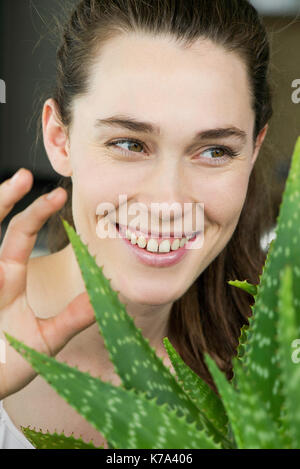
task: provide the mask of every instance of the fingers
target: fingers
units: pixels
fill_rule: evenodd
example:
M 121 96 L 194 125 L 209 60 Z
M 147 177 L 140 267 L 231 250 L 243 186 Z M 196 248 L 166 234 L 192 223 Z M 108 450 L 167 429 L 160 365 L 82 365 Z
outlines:
M 50 195 L 44 195 L 37 199 L 22 212 L 13 217 L 8 226 L 0 251 L 0 260 L 5 261 L 13 261 L 24 265 L 28 262 L 36 241 L 38 233 L 50 216 L 62 208 L 66 201 L 67 197 L 66 191 L 62 188 L 58 188 L 51 194 L 52 198 L 50 200 L 46 197 Z M 20 180 L 15 182 L 15 188 L 17 195 L 6 195 L 6 202 L 4 205 L 3 213 L 8 210 L 9 204 L 13 204 L 15 200 L 22 197 L 22 183 L 19 175 Z M 23 181 L 23 192 L 25 184 Z M 5 188 L 8 191 L 6 183 Z M 18 182 L 20 186 L 17 188 Z
M 22 168 L 10 179 L 7 180 L 0 185 L 0 224 L 4 219 L 11 211 L 16 203 L 26 195 L 31 189 L 33 182 L 33 177 L 31 172 Z
M 56 355 L 72 337 L 95 323 L 95 314 L 86 291 L 75 298 L 63 311 L 53 318 L 45 319 L 38 319 L 41 332 L 45 342 L 50 350 L 52 356 Z

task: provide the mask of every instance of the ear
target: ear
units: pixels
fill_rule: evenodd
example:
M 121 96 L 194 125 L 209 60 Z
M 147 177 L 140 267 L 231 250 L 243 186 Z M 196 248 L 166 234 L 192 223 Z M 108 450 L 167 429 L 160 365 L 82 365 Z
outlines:
M 59 174 L 66 177 L 72 177 L 72 170 L 70 158 L 69 141 L 67 130 L 61 122 L 56 101 L 53 99 L 48 99 L 44 105 L 42 119 L 44 144 L 49 160 L 54 170 Z
M 254 152 L 253 154 L 251 163 L 252 167 L 253 167 L 256 161 L 260 151 L 261 147 L 266 136 L 268 131 L 269 126 L 267 123 L 263 129 L 262 129 L 258 135 L 255 146 Z

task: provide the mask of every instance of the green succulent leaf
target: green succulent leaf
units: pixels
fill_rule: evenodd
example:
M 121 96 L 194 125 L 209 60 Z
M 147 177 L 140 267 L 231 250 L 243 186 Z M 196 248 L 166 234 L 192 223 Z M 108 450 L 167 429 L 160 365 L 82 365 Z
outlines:
M 257 293 L 257 286 L 251 284 L 246 281 L 247 280 L 243 281 L 233 280 L 235 281 L 228 281 L 228 284 L 235 287 L 243 290 L 251 295 L 255 297 Z
M 85 443 L 81 438 L 76 440 L 73 436 L 68 437 L 63 434 L 58 434 L 55 432 L 54 434 L 38 432 L 27 427 L 21 427 L 22 431 L 25 436 L 31 443 L 36 449 L 103 449 L 103 447 L 95 447 L 93 443 Z
M 249 326 L 247 325 L 243 325 L 241 329 L 241 332 L 238 345 L 236 358 L 242 361 L 245 353 L 245 347 L 247 340 L 247 333 Z
M 8 341 L 31 365 L 75 410 L 89 421 L 115 448 L 124 449 L 195 449 L 199 448 L 216 449 L 221 449 L 221 445 L 217 445 L 204 431 L 198 431 L 195 422 L 188 423 L 185 416 L 178 417 L 175 410 L 171 411 L 167 404 L 158 405 L 155 399 L 149 400 L 145 394 L 139 393 L 119 387 L 114 386 L 97 378 L 92 377 L 89 373 L 84 373 L 80 371 L 32 349 L 9 335 L 5 334 Z
M 244 367 L 244 363 L 245 349 L 248 338 L 247 332 L 249 327 L 250 326 L 246 324 L 242 326 L 238 345 L 236 354 L 235 358 L 239 361 L 242 366 Z M 231 381 L 233 386 L 236 388 L 237 386 L 236 377 L 234 367 L 233 369 L 233 377 Z
M 296 145 L 279 215 L 277 222 L 276 237 L 271 244 L 255 298 L 255 303 L 252 307 L 253 317 L 249 319 L 250 326 L 247 332 L 248 339 L 245 348 L 244 362 L 248 370 L 253 394 L 260 394 L 262 400 L 270 405 L 270 413 L 277 422 L 279 422 L 284 399 L 278 350 L 279 344 L 277 335 L 278 311 L 278 293 L 280 282 L 280 274 L 287 263 L 294 265 L 293 306 L 299 309 L 300 301 L 300 268 L 294 263 L 300 259 L 300 191 L 299 187 L 300 175 L 300 137 Z M 297 316 L 297 326 L 299 329 L 300 315 Z
M 186 365 L 167 338 L 164 339 L 164 344 L 171 362 L 178 377 L 179 383 L 188 394 L 197 406 L 220 432 L 227 436 L 228 432 L 228 418 L 221 400 L 213 390 L 209 387 L 207 383 L 198 376 L 191 368 Z
M 239 449 L 281 449 L 285 448 L 284 443 L 279 432 L 279 428 L 275 423 L 267 409 L 266 403 L 261 400 L 259 394 L 252 392 L 251 381 L 238 360 L 234 359 L 234 364 L 236 376 L 238 383 L 238 390 L 235 390 L 230 382 L 229 382 L 213 360 L 207 355 L 205 355 L 205 360 L 218 388 L 228 415 L 234 434 Z
M 284 434 L 290 438 L 291 449 L 300 449 L 300 401 L 299 397 L 300 389 L 300 364 L 293 359 L 293 350 L 292 343 L 300 337 L 297 325 L 297 317 L 293 301 L 293 271 L 291 266 L 287 265 L 283 272 L 279 294 L 279 312 L 278 333 L 280 365 L 282 375 L 283 389 L 285 398 L 282 418 L 284 427 Z M 300 307 L 297 311 L 300 312 Z
M 216 363 L 211 359 L 212 358 L 205 353 L 204 357 L 207 364 L 209 370 L 213 378 L 218 390 L 230 422 L 231 427 L 233 431 L 234 437 L 238 447 L 241 448 L 243 444 L 243 440 L 240 428 L 239 421 L 239 394 L 230 383 L 227 379 L 225 375 L 218 367 Z
M 118 293 L 111 288 L 110 281 L 103 275 L 103 267 L 99 267 L 94 257 L 90 254 L 87 246 L 81 241 L 80 237 L 66 221 L 62 220 L 64 226 L 75 253 L 90 300 L 95 312 L 95 316 L 111 360 L 114 365 L 116 373 L 120 376 L 123 386 L 127 389 L 132 389 L 136 392 L 146 392 L 147 399 L 156 398 L 158 404 L 167 403 L 170 409 L 175 409 L 178 416 L 186 415 L 189 422 L 196 422 L 199 430 L 204 429 L 212 436 L 217 443 L 221 442 L 225 448 L 230 447 L 231 443 L 216 429 L 179 385 L 174 377 L 163 363 L 162 359 L 156 355 L 155 351 L 149 344 L 149 340 L 143 337 L 140 329 L 136 328 L 133 318 L 127 313 L 125 305 L 118 299 Z

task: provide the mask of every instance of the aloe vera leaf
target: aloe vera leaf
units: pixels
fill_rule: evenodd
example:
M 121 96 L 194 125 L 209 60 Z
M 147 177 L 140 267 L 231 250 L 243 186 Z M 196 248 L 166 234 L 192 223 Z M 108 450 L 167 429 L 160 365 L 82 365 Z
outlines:
M 241 329 L 238 346 L 237 349 L 235 358 L 239 361 L 242 366 L 244 367 L 244 363 L 243 362 L 245 353 L 245 349 L 246 343 L 248 339 L 247 331 L 249 327 L 248 325 L 243 325 Z M 232 385 L 233 385 L 235 389 L 237 386 L 235 371 L 233 367 L 233 376 L 231 380 Z
M 296 313 L 293 300 L 293 274 L 292 267 L 288 265 L 283 272 L 279 294 L 279 311 L 278 334 L 280 363 L 285 401 L 284 404 L 284 410 L 282 419 L 284 427 L 285 433 L 290 439 L 292 449 L 300 449 L 300 363 L 293 363 L 292 354 L 293 350 L 291 346 L 294 340 L 300 337 L 299 330 L 297 326 Z M 300 312 L 300 307 L 297 311 Z
M 238 393 L 228 381 L 225 375 L 219 369 L 215 362 L 205 353 L 204 358 L 207 364 L 209 370 L 214 380 L 216 386 L 220 395 L 227 414 L 229 419 L 235 441 L 238 447 L 242 447 L 243 442 L 242 437 L 240 431 L 238 411 L 238 402 L 239 400 Z
M 242 326 L 240 334 L 239 341 L 237 349 L 236 354 L 237 359 L 243 362 L 244 357 L 245 353 L 245 346 L 248 339 L 247 330 L 250 324 L 246 324 Z M 255 299 L 255 297 L 257 293 L 257 286 L 250 284 L 246 281 L 240 281 L 236 280 L 234 281 L 228 281 L 229 284 L 236 287 L 241 289 L 252 295 Z M 235 376 L 233 376 L 232 380 L 232 384 L 235 385 Z
M 237 288 L 241 289 L 255 297 L 255 296 L 257 293 L 257 286 L 249 283 L 245 280 L 245 281 L 232 280 L 234 281 L 228 281 L 228 284 Z
M 7 340 L 31 365 L 56 391 L 63 398 L 80 414 L 96 428 L 115 447 L 121 449 L 195 449 L 200 448 L 221 449 L 221 445 L 217 445 L 204 431 L 198 431 L 195 422 L 188 423 L 185 416 L 178 417 L 175 410 L 170 411 L 168 404 L 158 405 L 155 398 L 151 400 L 147 398 L 145 393 L 139 393 L 119 387 L 114 386 L 68 365 L 60 362 L 53 358 L 35 351 L 16 339 L 5 333 Z
M 209 387 L 207 383 L 198 376 L 191 368 L 186 365 L 167 338 L 164 339 L 164 344 L 171 362 L 177 375 L 179 383 L 195 403 L 200 411 L 201 410 L 220 432 L 226 436 L 228 433 L 228 418 L 221 400 L 213 390 Z
M 68 437 L 63 434 L 65 433 L 59 434 L 55 433 L 51 434 L 48 432 L 46 433 L 38 432 L 27 427 L 21 427 L 22 431 L 25 436 L 36 449 L 103 449 L 103 447 L 95 447 L 92 442 L 86 443 L 80 438 L 76 439 L 72 436 Z
M 232 385 L 227 381 L 225 376 L 212 359 L 206 353 L 205 358 L 207 364 L 216 384 L 229 418 L 230 423 L 239 449 L 277 449 L 284 448 L 284 444 L 279 434 L 278 427 L 272 419 L 267 409 L 265 404 L 257 393 L 253 393 L 251 387 L 251 383 L 242 366 L 238 360 L 234 359 L 234 363 L 235 371 L 238 382 L 238 390 L 235 390 Z
M 242 360 L 244 356 L 245 352 L 245 347 L 247 340 L 247 331 L 249 326 L 247 325 L 243 325 L 241 329 L 240 337 L 239 338 L 239 342 L 237 350 L 237 356 L 236 354 L 237 359 L 238 359 Z
M 300 137 L 296 145 L 279 215 L 277 222 L 276 237 L 271 244 L 258 288 L 255 303 L 252 307 L 253 317 L 249 319 L 250 327 L 247 332 L 248 338 L 245 348 L 244 362 L 249 370 L 249 379 L 251 380 L 253 393 L 260 393 L 263 401 L 267 402 L 272 416 L 279 422 L 280 414 L 284 399 L 280 375 L 281 371 L 279 364 L 277 332 L 278 312 L 278 293 L 280 278 L 280 273 L 286 264 L 290 263 L 293 267 L 295 278 L 293 289 L 293 301 L 296 309 L 300 304 L 300 270 L 299 266 L 300 252 L 300 192 L 299 188 L 300 174 Z M 298 317 L 298 327 L 300 319 Z
M 286 442 L 279 430 L 279 424 L 274 419 L 270 412 L 268 403 L 261 398 L 261 394 L 253 391 L 251 378 L 239 362 L 236 366 L 235 363 L 235 358 L 233 361 L 238 382 L 239 395 L 241 404 L 241 412 L 240 417 L 241 423 L 246 420 L 246 416 L 249 415 L 246 426 L 242 430 L 244 433 L 245 448 L 272 449 L 285 449 Z
M 90 254 L 87 246 L 81 241 L 80 237 L 66 221 L 62 220 L 64 226 L 75 253 L 95 315 L 97 322 L 111 361 L 114 365 L 116 373 L 120 376 L 122 383 L 126 389 L 133 389 L 139 392 L 146 392 L 148 398 L 158 397 L 158 404 L 167 403 L 171 409 L 176 409 L 178 416 L 187 415 L 187 421 L 196 421 L 199 429 L 205 429 L 214 439 L 217 443 L 220 442 L 227 449 L 231 444 L 211 423 L 182 389 L 168 369 L 163 363 L 162 359 L 156 355 L 155 351 L 149 344 L 149 340 L 144 338 L 140 329 L 136 328 L 133 319 L 127 312 L 124 304 L 119 301 L 118 294 L 111 288 L 110 281 L 103 275 L 103 267 L 98 266 L 94 257 Z

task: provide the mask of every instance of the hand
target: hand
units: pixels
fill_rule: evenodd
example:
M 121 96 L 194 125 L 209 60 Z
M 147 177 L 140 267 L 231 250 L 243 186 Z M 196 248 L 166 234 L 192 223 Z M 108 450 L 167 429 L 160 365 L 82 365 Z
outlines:
M 48 200 L 46 194 L 38 198 L 22 212 L 13 217 L 9 224 L 0 249 L 0 339 L 4 341 L 6 346 L 6 364 L 0 364 L 0 400 L 20 390 L 32 381 L 37 375 L 29 363 L 9 345 L 3 333 L 5 332 L 34 349 L 50 356 L 54 356 L 67 344 L 69 340 L 81 331 L 95 323 L 94 312 L 86 292 L 79 295 L 62 311 L 57 316 L 47 319 L 43 319 L 36 317 L 27 300 L 26 291 L 28 263 L 37 238 L 38 232 L 52 215 L 63 207 L 67 199 L 67 192 L 62 188 L 58 188 L 52 193 L 53 197 Z M 8 180 L 0 185 L 0 224 L 22 197 L 32 189 L 33 177 L 30 171 L 22 169 L 18 173 L 18 178 L 14 181 Z

